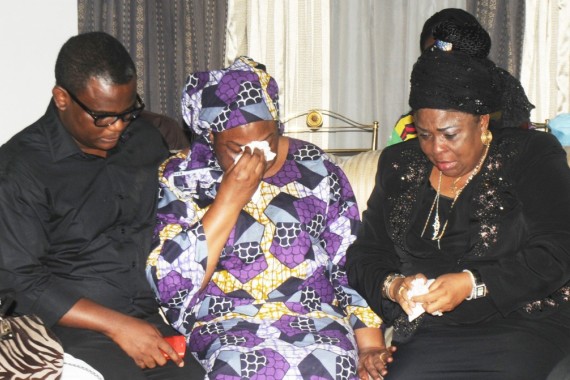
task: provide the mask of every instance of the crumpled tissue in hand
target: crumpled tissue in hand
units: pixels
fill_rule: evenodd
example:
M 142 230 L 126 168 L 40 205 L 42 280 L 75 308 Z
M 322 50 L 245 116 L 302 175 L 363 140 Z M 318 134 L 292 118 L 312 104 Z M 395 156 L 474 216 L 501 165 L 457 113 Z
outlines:
M 238 154 L 234 160 L 234 164 L 242 157 L 244 150 L 245 152 L 246 147 L 250 147 L 251 150 L 258 149 L 262 151 L 264 155 L 266 161 L 270 161 L 274 159 L 277 155 L 271 149 L 267 141 L 253 141 L 241 147 L 242 153 Z M 261 182 L 253 195 L 251 199 L 254 203 L 258 202 L 261 196 Z
M 242 156 L 244 151 L 245 151 L 246 147 L 250 147 L 251 150 L 257 149 L 261 150 L 264 154 L 265 158 L 266 161 L 270 161 L 274 159 L 276 155 L 271 149 L 268 142 L 266 141 L 253 141 L 241 147 L 242 153 L 241 153 L 234 159 L 234 163 L 238 161 Z
M 420 278 L 412 280 L 412 287 L 407 293 L 408 298 L 428 293 L 429 287 L 434 281 L 434 279 L 429 279 L 424 284 L 424 280 Z M 411 322 L 425 312 L 422 304 L 416 302 L 416 306 L 412 309 L 412 313 L 408 317 L 409 321 Z

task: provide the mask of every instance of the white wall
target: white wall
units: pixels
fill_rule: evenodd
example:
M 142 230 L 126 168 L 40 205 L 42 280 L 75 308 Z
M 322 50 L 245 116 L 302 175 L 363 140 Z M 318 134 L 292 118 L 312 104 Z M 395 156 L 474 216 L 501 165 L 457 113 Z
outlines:
M 0 129 L 0 144 L 5 143 L 11 136 L 36 120 L 44 113 L 51 97 L 51 90 L 55 82 L 54 73 L 55 60 L 62 44 L 70 37 L 77 34 L 77 0 L 10 0 L 0 2 L 0 114 L 2 118 Z

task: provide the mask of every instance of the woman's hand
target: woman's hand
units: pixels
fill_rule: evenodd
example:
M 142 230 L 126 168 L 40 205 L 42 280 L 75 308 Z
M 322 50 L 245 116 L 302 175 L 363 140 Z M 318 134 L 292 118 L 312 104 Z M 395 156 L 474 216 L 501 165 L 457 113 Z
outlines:
M 355 336 L 358 348 L 359 358 L 357 372 L 359 379 L 382 379 L 388 372 L 386 368 L 387 363 L 393 362 L 392 353 L 396 351 L 395 347 L 386 348 L 386 345 L 382 330 L 379 328 L 368 327 L 364 328 L 359 328 L 355 330 Z
M 430 286 L 428 293 L 408 298 L 408 291 L 413 287 L 412 282 L 417 279 L 423 279 L 424 283 L 428 279 L 422 273 L 395 280 L 390 290 L 392 296 L 400 305 L 406 314 L 410 315 L 417 303 L 421 303 L 426 313 L 438 316 L 444 312 L 448 312 L 453 310 L 470 295 L 472 287 L 471 277 L 468 273 L 460 272 L 462 273 L 450 273 L 439 276 Z
M 400 279 L 396 279 L 389 290 L 391 296 L 402 308 L 407 315 L 412 314 L 412 309 L 416 306 L 416 302 L 420 302 L 418 301 L 414 302 L 415 296 L 413 300 L 408 297 L 408 291 L 413 288 L 412 282 L 415 280 L 420 279 L 427 282 L 426 276 L 419 272 L 418 274 L 410 276 L 405 277 Z
M 208 252 L 208 258 L 204 278 L 200 289 L 204 289 L 210 280 L 217 266 L 221 252 L 243 208 L 250 200 L 257 189 L 265 172 L 267 163 L 263 152 L 257 149 L 252 152 L 247 146 L 241 157 L 225 171 L 216 196 L 208 211 L 203 215 L 202 222 L 206 237 Z
M 431 285 L 427 294 L 413 297 L 412 302 L 422 303 L 426 312 L 432 314 L 439 312 L 448 312 L 453 310 L 467 298 L 471 294 L 472 286 L 471 276 L 467 273 L 462 272 L 458 273 L 450 273 L 439 276 Z
M 241 210 L 249 201 L 257 189 L 264 175 L 267 164 L 264 154 L 261 150 L 257 149 L 252 150 L 247 146 L 244 152 L 238 160 L 224 172 L 224 175 L 219 188 L 216 200 L 222 202 L 228 206 L 233 205 L 236 210 Z
M 373 379 L 375 380 L 384 378 L 388 373 L 386 365 L 394 361 L 392 354 L 396 351 L 396 347 L 392 346 L 388 347 L 370 347 L 359 350 L 359 359 L 357 371 L 359 379 L 364 380 Z

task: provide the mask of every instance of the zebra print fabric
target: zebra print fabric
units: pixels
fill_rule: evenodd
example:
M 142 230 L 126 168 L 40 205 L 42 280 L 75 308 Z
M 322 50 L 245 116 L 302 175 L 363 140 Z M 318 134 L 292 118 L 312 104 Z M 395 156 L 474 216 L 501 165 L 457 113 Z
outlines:
M 0 379 L 13 380 L 57 380 L 61 378 L 63 363 L 63 349 L 58 339 L 43 323 L 39 317 L 32 315 L 0 318 Z

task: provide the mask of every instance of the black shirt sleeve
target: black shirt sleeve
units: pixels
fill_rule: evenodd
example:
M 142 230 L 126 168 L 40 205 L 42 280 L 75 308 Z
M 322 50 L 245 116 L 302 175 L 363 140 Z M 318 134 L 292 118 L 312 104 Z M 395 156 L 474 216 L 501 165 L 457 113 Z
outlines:
M 37 190 L 35 181 L 29 177 L 25 165 L 18 165 L 18 175 L 16 179 L 13 175 L 14 171 L 4 172 L 0 176 L 0 288 L 11 288 L 15 290 L 18 311 L 22 313 L 35 314 L 40 315 L 46 324 L 53 325 L 64 315 L 81 296 L 80 292 L 76 288 L 68 286 L 57 277 L 52 274 L 50 270 L 43 262 L 50 249 L 49 233 L 42 223 L 42 194 Z

